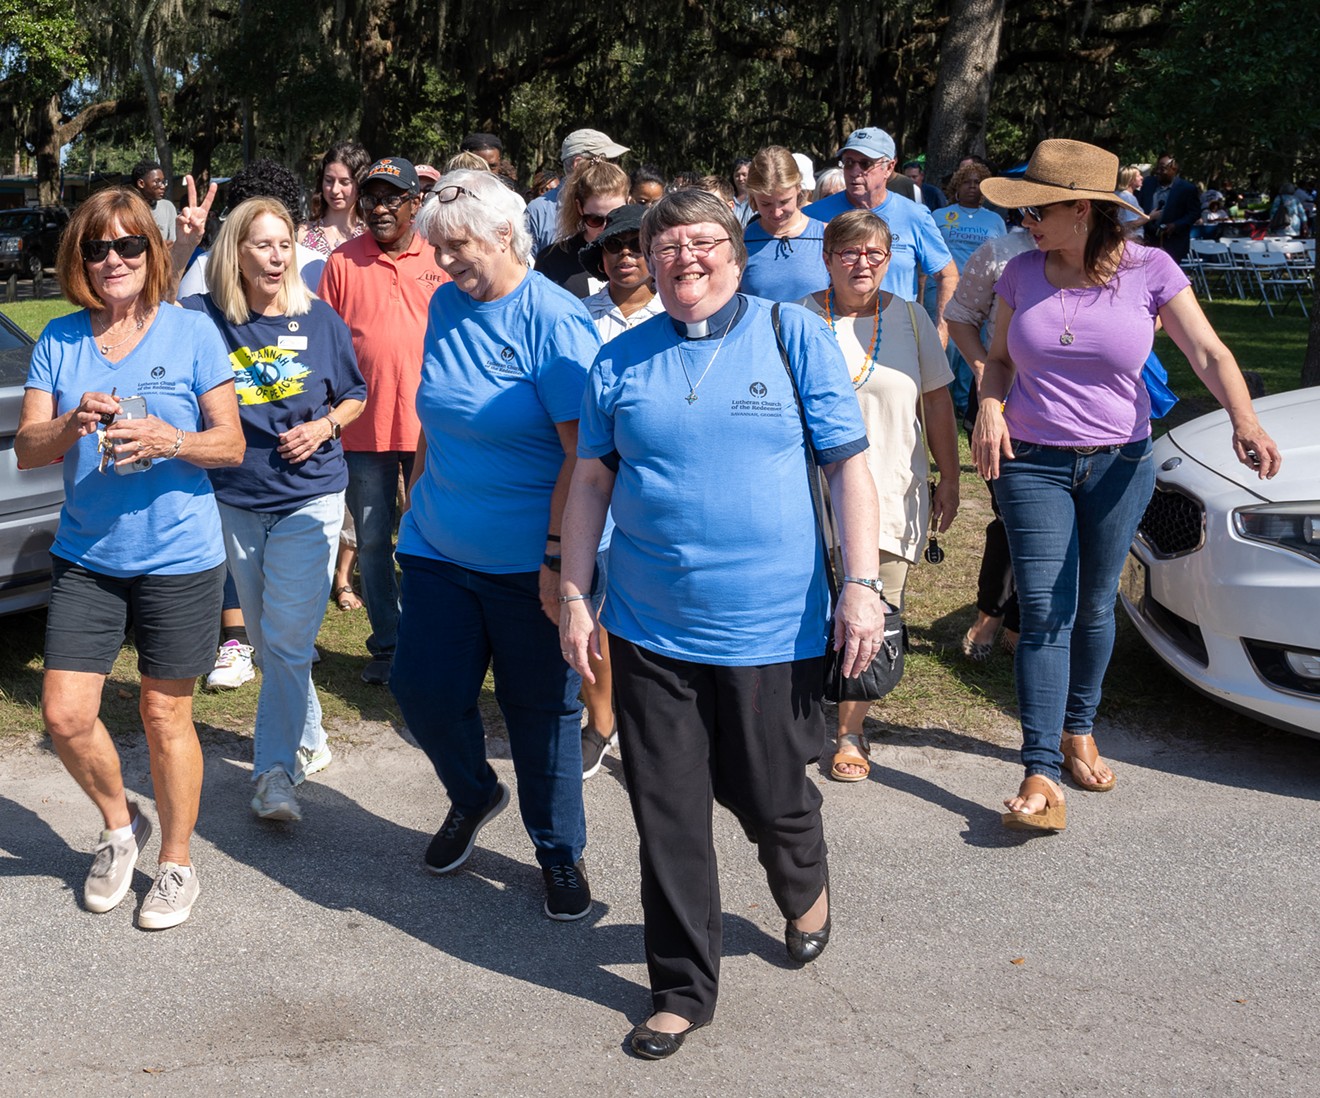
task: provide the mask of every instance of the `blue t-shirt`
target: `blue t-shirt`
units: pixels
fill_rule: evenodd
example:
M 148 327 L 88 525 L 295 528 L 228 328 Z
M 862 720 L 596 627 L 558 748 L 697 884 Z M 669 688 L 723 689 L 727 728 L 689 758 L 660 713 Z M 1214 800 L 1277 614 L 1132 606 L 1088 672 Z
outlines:
M 532 270 L 511 293 L 491 302 L 477 301 L 451 284 L 442 285 L 431 298 L 416 407 L 426 442 L 424 471 L 411 492 L 411 506 L 400 525 L 398 553 L 449 561 L 485 573 L 537 572 L 544 556 L 552 491 L 566 456 L 555 424 L 578 419 L 587 372 L 601 342 L 582 302 Z
M 157 460 L 143 472 L 119 475 L 109 466 L 100 474 L 97 434 L 82 437 L 64 456 L 63 477 L 66 496 L 52 553 L 99 573 L 119 577 L 159 574 L 194 574 L 215 567 L 225 559 L 218 512 L 207 471 L 184 460 Z M 72 411 L 88 391 L 145 397 L 147 413 L 189 433 L 204 429 L 197 397 L 233 379 L 223 343 L 213 324 L 202 316 L 164 304 L 137 346 L 121 361 L 113 364 L 101 354 L 92 335 L 88 311 L 82 310 L 50 321 L 34 348 L 26 387 L 53 394 L 56 416 Z
M 952 258 L 929 209 L 890 190 L 883 202 L 872 210 L 888 224 L 892 237 L 892 256 L 882 288 L 907 300 L 917 301 L 918 267 L 929 276 L 947 267 Z M 841 191 L 809 205 L 803 211 L 809 216 L 827 223 L 839 214 L 856 208 L 848 199 L 846 192 Z
M 683 660 L 727 666 L 751 666 L 821 656 L 827 627 L 828 593 L 806 471 L 802 427 L 772 329 L 770 302 L 747 296 L 747 308 L 725 339 L 686 340 L 667 316 L 657 316 L 603 346 L 591 371 L 580 424 L 579 456 L 618 462 L 611 503 L 614 522 L 603 622 L 609 631 L 648 650 Z M 822 320 L 796 305 L 782 305 L 781 330 L 811 427 L 813 446 L 821 463 L 835 462 L 866 450 L 865 427 L 841 352 Z M 691 404 L 686 397 L 710 364 Z
M 781 302 L 795 302 L 812 293 L 825 289 L 829 283 L 829 274 L 823 259 L 823 236 L 825 222 L 809 219 L 806 227 L 798 237 L 781 239 L 768 234 L 758 218 L 748 225 L 743 235 L 749 257 L 740 288 L 743 293 Z
M 533 255 L 537 255 L 556 241 L 558 234 L 559 201 L 560 187 L 556 186 L 527 204 L 525 215 L 528 229 L 534 240 Z
M 302 423 L 319 418 L 344 399 L 366 400 L 367 388 L 357 365 L 347 325 L 329 305 L 315 298 L 310 313 L 302 316 L 252 316 L 245 324 L 233 325 L 206 294 L 186 298 L 180 303 L 211 318 L 228 348 L 247 448 L 242 465 L 209 471 L 217 499 L 230 506 L 263 512 L 288 511 L 318 497 L 343 491 L 349 479 L 340 441 L 329 440 L 302 463 L 290 462 L 278 453 L 280 434 Z
M 971 208 L 956 204 L 943 207 L 934 213 L 935 222 L 960 273 L 973 252 L 988 240 L 1005 235 L 1007 231 L 1003 218 L 996 213 L 983 207 Z

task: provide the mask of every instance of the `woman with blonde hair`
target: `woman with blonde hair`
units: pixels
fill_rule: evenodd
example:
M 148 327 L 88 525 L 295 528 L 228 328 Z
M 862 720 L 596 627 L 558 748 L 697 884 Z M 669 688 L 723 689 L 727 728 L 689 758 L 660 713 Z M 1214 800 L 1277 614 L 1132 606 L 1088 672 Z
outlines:
M 591 280 L 579 261 L 580 249 L 594 242 L 604 227 L 609 213 L 628 202 L 629 177 L 614 164 L 603 160 L 587 160 L 579 162 L 562 185 L 558 203 L 557 241 L 536 255 L 536 269 L 543 275 L 583 299 L 604 285 L 598 280 Z
M 239 395 L 241 423 L 248 448 L 241 466 L 212 473 L 230 573 L 235 581 L 250 640 L 263 674 L 254 730 L 253 812 L 265 820 L 299 820 L 302 815 L 292 787 L 306 774 L 321 769 L 329 760 L 319 700 L 311 680 L 314 644 L 330 592 L 348 473 L 339 439 L 341 429 L 360 415 L 367 394 L 346 326 L 336 313 L 307 290 L 294 263 L 294 225 L 284 205 L 276 199 L 257 197 L 241 203 L 225 220 L 206 271 L 209 293 L 183 299 L 182 305 L 210 316 L 227 347 Z
M 752 160 L 747 180 L 748 199 L 756 214 L 743 232 L 748 258 L 741 285 L 742 292 L 775 301 L 796 301 L 825 287 L 829 280 L 822 257 L 825 223 L 812 219 L 802 212 L 801 206 L 809 193 L 803 189 L 802 172 L 789 149 L 771 145 L 759 151 Z

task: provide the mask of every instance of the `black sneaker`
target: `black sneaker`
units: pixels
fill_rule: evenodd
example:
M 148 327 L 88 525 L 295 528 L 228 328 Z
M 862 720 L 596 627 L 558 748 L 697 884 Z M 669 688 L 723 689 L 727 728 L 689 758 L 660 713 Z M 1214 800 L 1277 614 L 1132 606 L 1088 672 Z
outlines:
M 392 652 L 374 656 L 364 668 L 360 677 L 362 682 L 371 685 L 387 685 L 389 681 L 393 655 Z
M 463 864 L 471 854 L 478 833 L 484 825 L 497 816 L 507 806 L 510 794 L 507 786 L 500 781 L 489 803 L 478 814 L 470 815 L 452 806 L 440 830 L 436 833 L 428 847 L 425 857 L 425 864 L 428 871 L 437 875 L 451 872 Z
M 542 869 L 546 890 L 545 913 L 549 918 L 560 921 L 570 921 L 584 918 L 590 911 L 592 903 L 584 862 L 581 858 L 575 865 L 560 865 Z
M 588 727 L 583 729 L 581 737 L 583 763 L 583 779 L 585 780 L 593 776 L 600 770 L 605 756 L 609 751 L 613 743 L 613 735 L 607 738 L 602 736 L 595 728 Z

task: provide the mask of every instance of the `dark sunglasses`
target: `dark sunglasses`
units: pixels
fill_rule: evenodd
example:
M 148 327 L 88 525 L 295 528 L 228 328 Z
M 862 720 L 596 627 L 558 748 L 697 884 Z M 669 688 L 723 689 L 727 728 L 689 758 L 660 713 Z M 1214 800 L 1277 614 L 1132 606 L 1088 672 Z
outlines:
M 80 245 L 80 251 L 83 261 L 91 263 L 98 263 L 105 260 L 112 249 L 123 259 L 135 258 L 143 254 L 148 246 L 148 237 L 144 235 L 128 235 L 112 240 L 95 239 L 82 241 Z
M 626 250 L 636 256 L 641 256 L 639 234 L 620 234 L 609 238 L 601 242 L 602 248 L 612 255 L 620 255 Z
M 1064 203 L 1059 202 L 1033 206 L 1026 206 L 1017 208 L 1019 213 L 1023 218 L 1029 217 L 1038 222 L 1042 221 L 1044 215 L 1048 210 Z
M 604 215 L 583 213 L 581 217 L 583 223 L 590 228 L 597 229 L 604 227 L 608 219 L 608 215 Z

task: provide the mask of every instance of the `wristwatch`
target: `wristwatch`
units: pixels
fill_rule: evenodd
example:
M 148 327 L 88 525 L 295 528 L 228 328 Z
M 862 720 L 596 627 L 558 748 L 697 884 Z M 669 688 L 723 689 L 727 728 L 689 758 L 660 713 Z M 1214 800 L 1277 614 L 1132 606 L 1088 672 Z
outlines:
M 854 583 L 869 588 L 878 595 L 883 595 L 883 586 L 882 581 L 878 578 L 868 578 L 848 576 L 845 575 L 843 583 Z
M 331 440 L 340 440 L 342 428 L 340 424 L 335 418 L 332 413 L 328 412 L 325 417 L 329 422 L 331 426 Z

